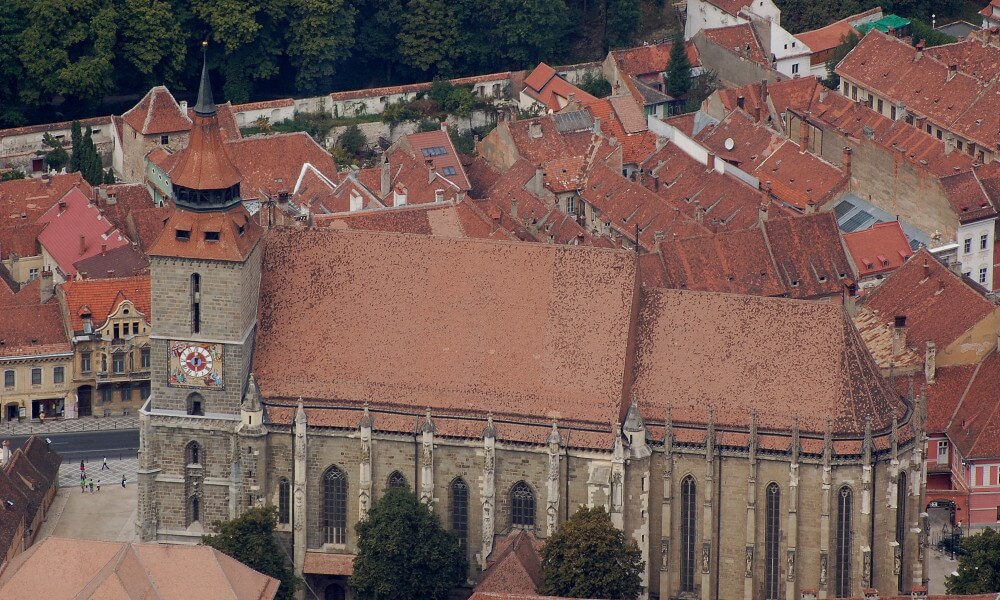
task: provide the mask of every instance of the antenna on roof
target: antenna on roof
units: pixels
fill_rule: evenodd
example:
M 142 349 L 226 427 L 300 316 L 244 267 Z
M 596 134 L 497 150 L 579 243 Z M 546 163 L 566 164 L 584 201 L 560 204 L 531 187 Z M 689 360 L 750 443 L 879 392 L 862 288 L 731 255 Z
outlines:
M 727 138 L 724 142 L 724 145 L 725 149 L 729 151 L 733 150 L 734 146 L 735 146 L 733 138 L 729 137 L 731 138 Z
M 203 61 L 203 66 L 197 103 L 194 109 L 195 114 L 199 116 L 206 117 L 215 116 L 216 110 L 207 65 L 207 53 L 208 41 L 202 41 Z

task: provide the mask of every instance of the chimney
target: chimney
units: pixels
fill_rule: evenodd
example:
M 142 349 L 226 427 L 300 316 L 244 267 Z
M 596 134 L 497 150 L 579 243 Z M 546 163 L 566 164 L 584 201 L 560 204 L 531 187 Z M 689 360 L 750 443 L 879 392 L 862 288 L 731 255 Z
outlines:
M 43 270 L 40 275 L 40 303 L 45 304 L 54 294 L 54 276 L 52 270 Z
M 893 359 L 901 356 L 906 349 L 906 323 L 907 317 L 904 315 L 895 315 L 894 320 L 892 338 L 892 355 Z
M 704 217 L 704 210 L 701 206 L 700 200 L 694 200 L 695 208 L 695 220 L 698 224 L 702 224 Z
M 79 235 L 79 254 L 84 254 L 86 250 L 86 239 L 84 234 Z
M 929 278 L 931 271 L 929 262 L 925 258 L 923 265 L 924 275 L 924 279 L 925 279 Z
M 567 98 L 568 103 L 573 103 L 575 100 L 575 93 L 573 92 L 569 92 Z
M 768 96 L 768 82 L 765 78 L 761 83 L 761 103 L 763 104 L 767 102 Z
M 64 213 L 67 208 L 67 202 L 64 200 L 60 200 L 58 204 L 59 208 L 59 213 Z
M 101 253 L 103 254 L 107 252 L 107 245 L 106 243 L 102 243 L 101 246 Z
M 957 64 L 953 63 L 948 63 L 948 71 L 946 81 L 950 81 L 954 78 L 957 73 Z
M 442 131 L 447 132 L 448 130 L 448 125 L 446 121 L 442 121 L 440 124 L 440 127 Z
M 511 202 L 510 215 L 513 220 L 517 221 L 518 217 L 518 202 L 516 198 L 511 198 Z
M 810 588 L 808 589 L 802 589 L 800 595 L 800 600 L 817 600 L 818 596 L 818 590 Z
M 108 269 L 106 272 L 108 278 L 114 278 L 115 274 L 115 270 L 113 269 Z
M 745 96 L 741 95 L 737 97 L 737 106 L 740 110 L 745 108 Z
M 953 135 L 948 134 L 944 141 L 944 152 L 946 156 L 950 155 L 955 148 L 955 140 Z
M 432 183 L 434 179 L 435 175 L 433 159 L 427 159 L 424 161 L 428 171 L 428 183 Z
M 390 164 L 387 157 L 383 157 L 381 168 L 380 193 L 380 198 L 384 198 L 389 194 L 391 181 L 390 172 Z
M 601 122 L 599 117 L 594 117 L 593 121 L 593 133 L 597 135 L 601 135 L 602 133 L 601 126 Z M 657 141 L 659 142 L 660 137 Z
M 820 91 L 819 98 L 820 103 L 824 103 L 826 100 L 828 96 L 829 90 L 827 87 L 823 86 Z
M 856 298 L 857 288 L 856 284 L 850 281 L 846 281 L 843 287 L 843 304 L 848 315 L 848 316 L 853 317 L 856 313 Z
M 529 184 L 531 192 L 537 197 L 541 197 L 544 189 L 544 170 L 540 167 L 536 167 L 535 174 Z
M 873 588 L 867 588 L 863 590 L 863 596 L 865 600 L 879 600 L 879 595 L 877 589 Z
M 659 190 L 659 176 L 656 174 L 652 175 L 651 174 L 651 179 L 653 182 L 653 188 L 654 192 L 658 192 Z
M 799 132 L 800 152 L 803 153 L 808 149 L 809 143 L 809 125 L 807 121 L 808 112 L 807 114 L 803 115 L 800 121 Z
M 913 586 L 911 589 L 911 600 L 927 600 L 928 596 L 928 591 L 926 586 Z
M 11 453 L 10 448 L 10 444 L 9 440 L 4 440 L 2 444 L 2 454 L 0 454 L 0 464 L 6 465 L 10 460 Z
M 926 46 L 926 39 L 920 39 L 916 45 L 916 50 L 914 58 L 914 62 L 918 61 L 922 58 L 924 50 Z
M 807 203 L 806 209 L 805 210 L 805 214 L 813 214 L 815 213 L 816 203 L 814 200 L 809 200 Z
M 842 168 L 847 179 L 849 185 L 852 174 L 852 156 L 853 150 L 849 147 L 844 147 L 842 153 Z
M 662 149 L 666 144 L 668 140 L 665 137 L 657 136 L 655 145 L 656 151 L 658 151 Z
M 714 170 L 715 162 L 715 154 L 710 152 L 707 154 L 706 167 L 706 171 L 710 171 Z
M 188 107 L 188 103 L 186 100 L 182 100 L 178 103 L 180 104 L 180 109 L 182 114 L 186 116 L 187 114 Z
M 444 201 L 444 190 L 439 188 L 435 190 L 435 201 L 436 203 L 440 203 Z
M 393 206 L 396 207 L 405 206 L 407 203 L 407 188 L 401 184 L 398 184 L 395 188 L 393 195 Z
M 936 370 L 936 344 L 932 341 L 926 341 L 925 362 L 925 379 L 927 383 L 931 384 L 935 382 Z
M 762 201 L 759 207 L 759 223 L 763 224 L 767 221 L 768 215 L 768 204 Z
M 529 133 L 530 137 L 536 139 L 542 137 L 542 133 L 540 121 L 536 119 L 529 123 Z
M 363 204 L 361 195 L 356 189 L 352 189 L 350 193 L 349 202 L 349 211 L 354 212 L 363 209 Z

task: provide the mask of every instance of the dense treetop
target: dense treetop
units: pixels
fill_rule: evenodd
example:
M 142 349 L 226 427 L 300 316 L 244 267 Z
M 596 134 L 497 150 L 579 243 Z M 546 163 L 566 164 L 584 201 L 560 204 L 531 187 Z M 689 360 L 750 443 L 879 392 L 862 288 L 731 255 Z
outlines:
M 210 66 L 225 99 L 238 103 L 256 99 L 316 94 L 334 91 L 533 67 L 538 61 L 569 62 L 599 59 L 607 50 L 664 35 L 677 15 L 664 0 L 6 0 L 0 2 L 0 127 L 119 112 L 153 85 L 166 84 L 182 98 L 193 95 L 200 63 L 200 40 L 210 40 Z

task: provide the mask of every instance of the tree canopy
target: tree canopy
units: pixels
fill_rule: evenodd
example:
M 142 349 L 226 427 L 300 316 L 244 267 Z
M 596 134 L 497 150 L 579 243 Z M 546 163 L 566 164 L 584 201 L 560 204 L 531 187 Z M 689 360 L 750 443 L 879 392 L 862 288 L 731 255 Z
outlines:
M 665 77 L 665 90 L 672 98 L 683 98 L 692 87 L 691 75 L 692 67 L 684 44 L 679 40 L 671 45 L 669 61 L 667 65 Z
M 636 598 L 641 590 L 640 574 L 644 566 L 639 548 L 634 540 L 626 540 L 624 533 L 613 525 L 609 514 L 601 507 L 589 508 L 583 505 L 571 518 L 561 524 L 548 539 L 542 549 L 543 584 L 539 590 L 540 594 L 579 598 L 604 598 L 627 599 Z
M 962 544 L 967 553 L 959 557 L 957 575 L 951 575 L 947 577 L 945 583 L 948 594 L 978 594 L 1000 592 L 1000 533 L 991 528 L 986 528 L 982 533 L 966 537 Z
M 436 515 L 407 488 L 390 488 L 371 508 L 366 518 L 356 525 L 358 536 L 358 550 L 350 585 L 359 598 L 374 600 L 444 600 L 452 589 L 465 582 L 467 574 L 467 561 L 456 537 L 444 529 Z
M 217 533 L 202 536 L 201 543 L 216 549 L 263 574 L 276 578 L 281 582 L 276 598 L 280 600 L 292 600 L 295 596 L 295 590 L 301 583 L 290 567 L 286 554 L 273 537 L 277 519 L 277 510 L 274 506 L 250 508 L 234 520 L 212 522 L 212 527 Z

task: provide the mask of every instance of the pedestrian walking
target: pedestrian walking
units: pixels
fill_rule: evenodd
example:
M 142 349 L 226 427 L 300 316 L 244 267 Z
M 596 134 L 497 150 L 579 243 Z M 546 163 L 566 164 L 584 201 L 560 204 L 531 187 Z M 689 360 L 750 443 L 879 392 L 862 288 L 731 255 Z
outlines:
M 92 478 L 90 479 L 89 480 L 89 485 L 90 493 L 93 493 L 94 491 L 94 482 Z
M 101 470 L 106 470 L 104 469 L 110 470 L 110 468 L 108 464 L 107 459 L 108 458 L 104 457 L 102 466 Z
M 126 477 L 123 473 L 122 481 L 121 484 L 123 489 L 126 488 Z
M 98 493 L 100 491 L 101 483 L 99 479 L 98 479 L 96 483 L 96 488 Z
M 83 460 L 81 458 L 80 467 L 81 474 L 85 472 L 85 464 Z
M 86 483 L 86 479 L 82 476 L 80 481 L 81 489 L 81 493 L 85 493 Z

